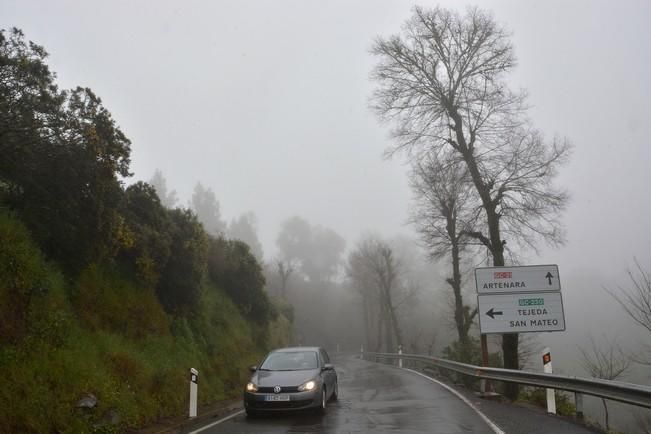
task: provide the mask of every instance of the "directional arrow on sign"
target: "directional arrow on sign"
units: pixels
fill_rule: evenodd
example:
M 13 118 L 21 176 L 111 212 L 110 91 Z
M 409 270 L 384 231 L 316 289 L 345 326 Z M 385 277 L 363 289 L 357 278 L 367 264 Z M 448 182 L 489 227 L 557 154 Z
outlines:
M 548 272 L 545 277 L 546 279 L 547 277 L 549 285 L 552 285 L 552 279 L 554 276 L 550 273 L 552 272 Z
M 503 312 L 501 311 L 494 311 L 494 310 L 492 307 L 490 310 L 485 313 L 492 318 L 493 320 L 495 315 L 503 315 Z
M 494 294 L 526 292 L 543 291 L 561 291 L 560 275 L 557 265 L 535 265 L 533 266 L 503 267 L 484 267 L 475 269 L 475 281 L 478 294 Z
M 565 331 L 562 297 L 560 291 L 543 290 L 538 292 L 503 294 L 479 294 L 476 302 L 480 313 L 479 318 L 481 334 L 495 334 L 529 332 Z M 543 279 L 546 287 L 545 272 L 538 275 L 539 279 Z M 554 273 L 553 283 L 558 283 L 558 274 Z

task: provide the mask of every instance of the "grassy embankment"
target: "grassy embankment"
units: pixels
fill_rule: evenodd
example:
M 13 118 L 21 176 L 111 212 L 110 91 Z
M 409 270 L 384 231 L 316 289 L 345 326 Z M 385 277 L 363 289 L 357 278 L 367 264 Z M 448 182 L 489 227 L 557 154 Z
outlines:
M 0 431 L 5 432 L 66 432 L 119 431 L 140 426 L 160 417 L 181 414 L 187 409 L 188 369 L 195 366 L 200 372 L 200 402 L 204 403 L 232 397 L 238 394 L 247 377 L 246 366 L 256 363 L 266 348 L 287 344 L 291 323 L 279 313 L 268 330 L 260 330 L 244 319 L 229 297 L 219 288 L 205 284 L 199 311 L 185 318 L 166 314 L 152 290 L 139 287 L 108 265 L 91 265 L 74 279 L 66 279 L 56 266 L 46 261 L 23 225 L 6 212 L 0 215 L 0 357 Z M 76 408 L 76 402 L 86 394 L 96 395 L 98 402 L 96 408 L 87 411 Z M 107 422 L 111 415 L 119 417 L 119 423 L 112 426 Z

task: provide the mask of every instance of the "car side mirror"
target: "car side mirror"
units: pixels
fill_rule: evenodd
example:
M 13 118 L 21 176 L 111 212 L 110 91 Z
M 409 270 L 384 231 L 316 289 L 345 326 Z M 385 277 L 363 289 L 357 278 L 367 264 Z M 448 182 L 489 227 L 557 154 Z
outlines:
M 258 366 L 250 366 L 249 368 L 250 372 L 254 373 L 255 372 L 256 372 L 258 368 L 256 367 Z
M 322 367 L 322 371 L 333 370 L 334 370 L 334 366 L 331 364 L 327 363 Z

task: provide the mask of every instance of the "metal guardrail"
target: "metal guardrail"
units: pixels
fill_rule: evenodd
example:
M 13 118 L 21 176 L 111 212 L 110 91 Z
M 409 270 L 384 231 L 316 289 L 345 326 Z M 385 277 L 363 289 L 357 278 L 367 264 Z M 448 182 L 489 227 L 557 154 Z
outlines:
M 647 408 L 651 408 L 651 387 L 616 381 L 577 377 L 563 375 L 539 373 L 534 372 L 477 366 L 429 356 L 409 354 L 383 353 L 363 352 L 363 358 L 370 357 L 390 359 L 398 360 L 398 359 L 415 361 L 482 379 L 516 383 L 520 384 L 568 391 L 617 401 Z

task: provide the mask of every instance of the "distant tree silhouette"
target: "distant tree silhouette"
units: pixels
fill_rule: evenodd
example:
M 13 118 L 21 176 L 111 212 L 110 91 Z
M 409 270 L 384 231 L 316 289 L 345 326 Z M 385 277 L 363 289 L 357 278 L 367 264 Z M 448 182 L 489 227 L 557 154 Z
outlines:
M 162 205 L 167 208 L 174 208 L 178 201 L 177 194 L 175 190 L 168 190 L 167 183 L 166 179 L 160 169 L 156 169 L 154 174 L 149 183 L 155 190 L 159 198 Z
M 196 183 L 191 200 L 191 207 L 209 235 L 216 236 L 221 236 L 225 234 L 226 230 L 226 224 L 221 218 L 220 205 L 213 191 L 209 188 L 204 187 L 201 183 Z

